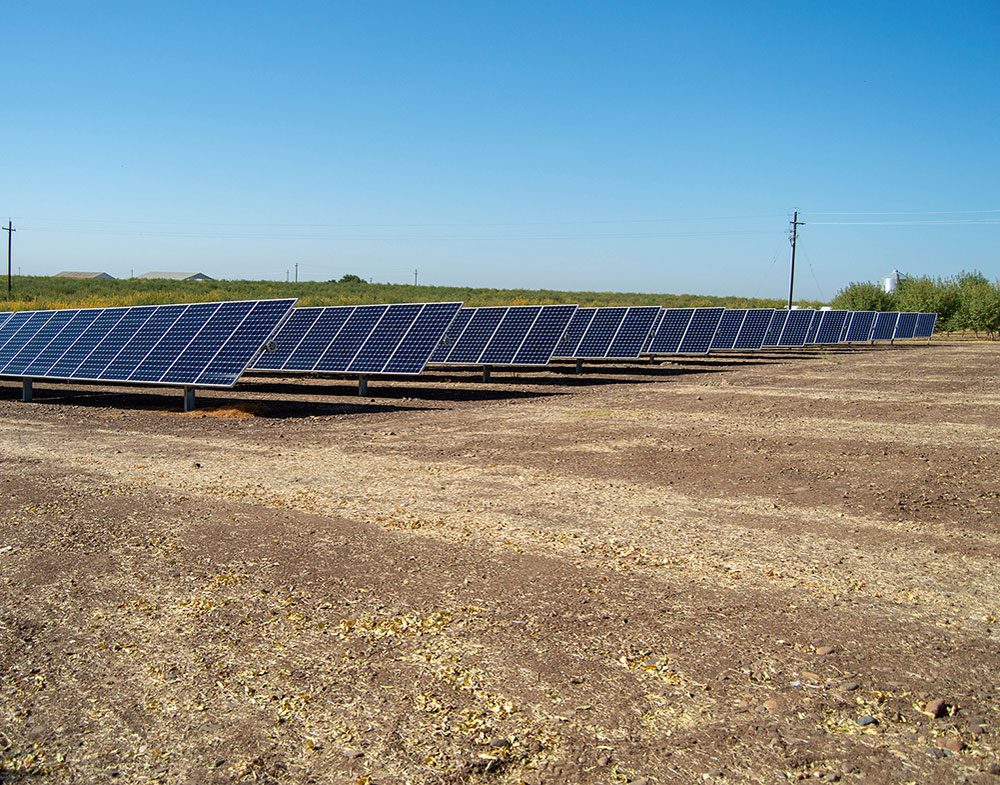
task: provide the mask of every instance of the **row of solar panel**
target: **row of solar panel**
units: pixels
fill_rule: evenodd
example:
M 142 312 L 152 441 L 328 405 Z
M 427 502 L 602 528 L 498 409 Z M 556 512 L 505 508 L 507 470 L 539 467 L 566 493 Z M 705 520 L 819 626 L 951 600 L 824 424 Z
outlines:
M 296 302 L 291 300 L 246 301 L 0 313 L 0 376 L 100 382 L 105 381 L 214 387 L 232 387 Z

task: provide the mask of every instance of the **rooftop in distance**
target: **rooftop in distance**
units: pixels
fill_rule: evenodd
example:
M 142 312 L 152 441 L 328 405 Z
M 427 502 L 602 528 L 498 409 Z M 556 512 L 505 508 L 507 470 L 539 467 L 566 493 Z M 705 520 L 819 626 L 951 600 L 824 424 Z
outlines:
M 171 272 L 155 271 L 145 273 L 139 276 L 140 279 L 159 279 L 184 281 L 193 280 L 202 280 L 206 281 L 214 279 L 200 272 Z

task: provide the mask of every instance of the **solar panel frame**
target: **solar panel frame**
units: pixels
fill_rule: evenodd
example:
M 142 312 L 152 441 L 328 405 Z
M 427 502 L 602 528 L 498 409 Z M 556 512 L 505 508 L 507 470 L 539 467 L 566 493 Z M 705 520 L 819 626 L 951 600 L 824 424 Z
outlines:
M 898 312 L 879 312 L 876 317 L 873 323 L 871 341 L 886 341 L 892 339 L 899 314 Z
M 733 350 L 749 351 L 756 351 L 762 348 L 763 341 L 774 315 L 775 309 L 762 308 L 764 309 L 748 309 L 746 318 L 741 326 L 733 345 Z
M 789 312 L 778 340 L 778 346 L 788 348 L 795 348 L 804 346 L 809 328 L 812 322 L 813 311 L 809 309 L 794 309 Z
M 676 354 L 683 354 L 700 355 L 709 353 L 709 351 L 720 321 L 725 311 L 723 307 L 697 307 L 694 311 L 679 345 Z

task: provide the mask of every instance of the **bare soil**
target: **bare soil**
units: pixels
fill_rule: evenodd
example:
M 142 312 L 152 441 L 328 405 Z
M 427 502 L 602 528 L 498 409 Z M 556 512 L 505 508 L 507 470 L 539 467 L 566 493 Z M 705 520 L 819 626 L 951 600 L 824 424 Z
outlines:
M 199 393 L 199 410 L 183 415 L 177 391 L 36 385 L 34 404 L 19 402 L 20 386 L 0 382 L 0 783 L 768 783 L 803 780 L 879 783 L 1000 783 L 990 769 L 1000 763 L 1000 346 L 939 342 L 927 345 L 750 354 L 528 373 L 496 373 L 488 384 L 469 371 L 371 383 L 372 398 L 359 398 L 351 380 L 250 377 L 234 391 Z M 945 703 L 936 719 L 924 710 L 937 698 Z

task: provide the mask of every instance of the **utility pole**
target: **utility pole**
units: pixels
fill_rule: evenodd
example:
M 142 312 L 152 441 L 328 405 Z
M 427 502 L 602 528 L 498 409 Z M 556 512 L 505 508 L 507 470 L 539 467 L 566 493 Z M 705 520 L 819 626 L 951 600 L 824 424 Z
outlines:
M 791 263 L 788 302 L 788 310 L 792 310 L 793 298 L 796 247 L 797 237 L 797 227 L 805 223 L 797 220 L 798 213 L 796 209 L 793 214 L 793 220 L 791 223 Z
M 418 286 L 418 271 L 416 268 L 414 271 L 414 286 Z
M 8 232 L 8 268 L 7 285 L 8 298 L 10 297 L 12 290 L 12 265 L 11 261 L 12 257 L 12 235 L 15 230 L 12 226 L 12 222 L 9 218 L 7 227 L 3 227 L 4 231 Z
M 298 283 L 298 272 L 299 264 L 297 261 L 295 264 L 295 283 Z

